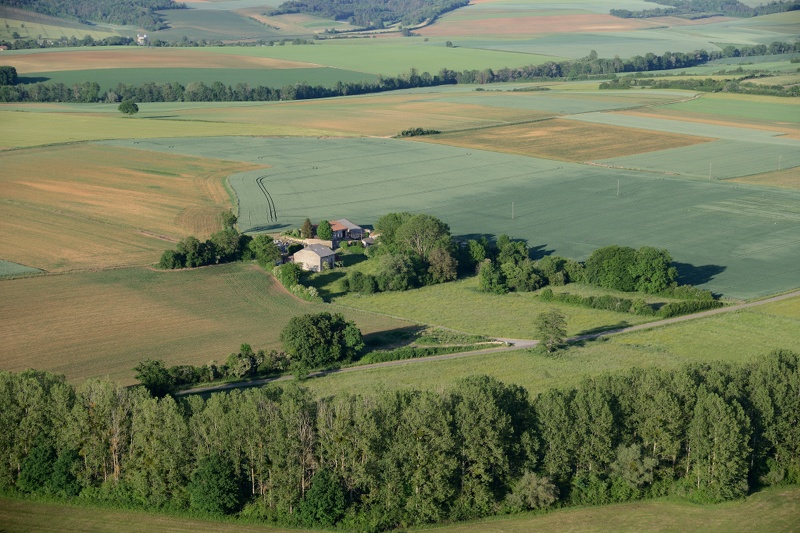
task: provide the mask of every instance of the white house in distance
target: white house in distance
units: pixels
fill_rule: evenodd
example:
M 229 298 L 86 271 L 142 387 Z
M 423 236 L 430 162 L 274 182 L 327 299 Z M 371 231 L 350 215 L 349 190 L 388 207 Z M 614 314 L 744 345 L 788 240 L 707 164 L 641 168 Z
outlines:
M 316 272 L 322 271 L 324 263 L 328 263 L 328 268 L 333 268 L 335 259 L 335 254 L 329 247 L 319 244 L 312 244 L 295 253 L 293 257 L 294 262 L 298 264 L 305 270 Z
M 331 228 L 333 232 L 333 240 L 361 240 L 364 235 L 364 230 L 359 226 L 346 219 L 337 219 L 339 220 L 330 221 Z

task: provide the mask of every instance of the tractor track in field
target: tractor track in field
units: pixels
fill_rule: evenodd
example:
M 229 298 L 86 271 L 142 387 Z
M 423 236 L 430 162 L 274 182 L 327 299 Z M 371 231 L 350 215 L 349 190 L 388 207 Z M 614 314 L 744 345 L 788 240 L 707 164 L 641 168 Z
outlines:
M 307 378 L 323 377 L 328 375 L 368 370 L 372 369 L 431 362 L 524 349 L 532 348 L 538 345 L 539 340 L 524 339 L 494 338 L 506 345 L 497 347 L 411 359 L 400 360 L 318 371 L 310 373 Z M 571 337 L 567 339 L 568 343 L 578 342 L 653 328 L 758 306 L 800 296 L 800 290 L 790 292 L 756 301 L 737 304 L 729 306 L 627 327 Z M 177 392 L 176 396 L 227 391 L 235 389 L 256 387 L 276 382 L 282 382 L 296 379 L 291 374 L 282 376 L 193 388 Z

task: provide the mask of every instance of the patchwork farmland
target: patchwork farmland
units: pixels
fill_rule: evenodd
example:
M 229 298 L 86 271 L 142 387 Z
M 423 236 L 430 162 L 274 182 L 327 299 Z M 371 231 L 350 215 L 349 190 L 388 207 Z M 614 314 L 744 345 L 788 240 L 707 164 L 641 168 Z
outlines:
M 612 243 L 634 246 L 652 245 L 669 249 L 681 268 L 684 280 L 733 298 L 749 299 L 797 287 L 800 241 L 797 230 L 800 223 L 800 195 L 794 191 L 768 189 L 721 181 L 678 176 L 683 160 L 670 157 L 660 159 L 668 168 L 663 172 L 641 172 L 494 153 L 477 150 L 388 139 L 242 139 L 220 138 L 201 140 L 152 140 L 137 146 L 147 149 L 265 164 L 271 168 L 235 174 L 228 179 L 238 197 L 240 223 L 245 231 L 276 231 L 300 225 L 304 219 L 344 216 L 368 225 L 388 211 L 430 212 L 449 222 L 455 234 L 466 236 L 507 234 L 528 240 L 530 246 L 582 260 L 595 248 Z M 256 180 L 261 178 L 276 206 L 278 223 L 270 218 L 266 199 Z M 132 142 L 116 141 L 112 145 L 132 147 Z

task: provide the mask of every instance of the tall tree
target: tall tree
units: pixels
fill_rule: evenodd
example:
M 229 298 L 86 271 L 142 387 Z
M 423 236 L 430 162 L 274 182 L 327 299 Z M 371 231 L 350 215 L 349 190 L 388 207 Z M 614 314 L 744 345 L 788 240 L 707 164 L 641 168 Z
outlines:
M 563 345 L 566 337 L 566 318 L 561 312 L 555 309 L 552 309 L 538 314 L 534 320 L 534 328 L 535 334 L 541 342 L 546 346 L 548 353 Z
M 317 228 L 317 235 L 319 239 L 326 240 L 331 240 L 333 236 L 333 232 L 329 221 L 323 219 L 319 224 Z

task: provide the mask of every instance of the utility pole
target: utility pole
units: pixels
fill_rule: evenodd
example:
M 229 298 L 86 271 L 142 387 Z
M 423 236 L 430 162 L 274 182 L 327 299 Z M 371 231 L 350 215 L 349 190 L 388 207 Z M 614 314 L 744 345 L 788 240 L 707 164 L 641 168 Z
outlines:
M 515 216 L 514 206 L 514 202 L 512 200 L 511 206 L 512 210 L 511 219 L 514 220 Z
M 620 181 L 618 178 L 617 183 L 617 192 L 616 196 L 619 197 L 620 189 Z

